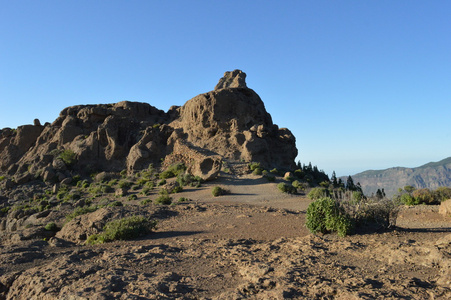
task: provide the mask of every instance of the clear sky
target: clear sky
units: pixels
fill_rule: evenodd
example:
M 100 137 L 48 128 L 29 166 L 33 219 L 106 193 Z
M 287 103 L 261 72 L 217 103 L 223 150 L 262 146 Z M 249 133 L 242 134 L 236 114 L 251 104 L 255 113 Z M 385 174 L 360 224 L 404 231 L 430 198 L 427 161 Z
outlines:
M 276 124 L 290 129 L 296 135 L 300 162 L 316 165 L 330 175 L 334 169 L 338 176 L 352 174 L 369 169 L 381 169 L 397 166 L 414 167 L 451 156 L 451 1 L 320 1 L 199 1 L 111 1 L 49 1 L 0 0 L 0 128 L 31 124 L 36 117 L 43 122 L 53 122 L 64 107 L 80 104 L 112 103 L 124 100 L 146 102 L 165 111 L 172 105 L 181 105 L 198 94 L 212 90 L 225 71 L 240 69 L 247 73 L 247 85 L 259 94 Z

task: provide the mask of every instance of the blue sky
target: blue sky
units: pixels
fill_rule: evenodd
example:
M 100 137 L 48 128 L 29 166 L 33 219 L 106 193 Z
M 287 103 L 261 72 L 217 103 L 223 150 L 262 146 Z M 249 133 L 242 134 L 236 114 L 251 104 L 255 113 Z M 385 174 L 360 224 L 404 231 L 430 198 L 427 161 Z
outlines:
M 146 102 L 165 111 L 172 105 L 181 105 L 198 94 L 212 90 L 225 71 L 240 69 L 247 73 L 247 85 L 259 94 L 276 124 L 290 129 L 296 135 L 300 162 L 311 162 L 330 175 L 334 169 L 338 175 L 347 175 L 370 169 L 381 169 L 397 166 L 414 167 L 451 156 L 451 1 L 154 1 L 0 1 L 0 128 L 31 124 L 36 117 L 42 122 L 53 122 L 64 107 L 80 104 L 112 103 L 124 100 Z

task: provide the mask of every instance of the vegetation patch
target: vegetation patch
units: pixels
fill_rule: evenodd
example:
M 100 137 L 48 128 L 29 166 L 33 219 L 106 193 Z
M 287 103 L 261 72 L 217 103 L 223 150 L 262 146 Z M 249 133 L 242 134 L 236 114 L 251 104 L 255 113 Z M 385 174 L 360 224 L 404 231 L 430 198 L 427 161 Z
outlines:
M 306 216 L 306 226 L 313 234 L 320 233 L 337 232 L 339 236 L 343 237 L 352 233 L 354 228 L 352 220 L 348 214 L 342 209 L 337 201 L 329 197 L 325 197 L 316 200 L 308 205 Z
M 186 169 L 186 167 L 183 163 L 179 163 L 177 164 L 172 165 L 167 169 L 165 170 L 159 175 L 160 179 L 164 179 L 176 177 L 180 174 L 184 173 Z
M 293 185 L 285 183 L 282 182 L 277 185 L 278 188 L 281 192 L 289 194 L 296 194 L 297 190 Z
M 212 194 L 215 198 L 216 197 L 227 194 L 227 191 L 224 189 L 218 186 L 214 186 L 212 190 Z
M 89 207 L 79 207 L 75 209 L 72 213 L 66 216 L 66 223 L 70 222 L 71 220 L 78 216 L 94 212 L 95 211 L 100 207 L 96 206 L 91 206 Z
M 310 191 L 307 195 L 308 198 L 312 200 L 317 200 L 326 197 L 328 197 L 330 193 L 328 189 L 322 187 L 318 187 L 316 188 L 312 188 Z
M 67 149 L 63 151 L 57 156 L 68 166 L 71 166 L 77 162 L 76 155 L 72 150 L 68 149 Z
M 119 240 L 128 240 L 136 238 L 150 233 L 156 226 L 156 222 L 152 221 L 147 218 L 140 216 L 133 216 L 109 222 L 105 225 L 101 234 L 97 234 L 89 236 L 86 242 L 88 244 L 99 244 L 112 241 Z
M 52 231 L 54 232 L 58 231 L 58 229 L 57 225 L 53 222 L 51 222 L 47 223 L 44 227 L 44 229 L 48 231 Z

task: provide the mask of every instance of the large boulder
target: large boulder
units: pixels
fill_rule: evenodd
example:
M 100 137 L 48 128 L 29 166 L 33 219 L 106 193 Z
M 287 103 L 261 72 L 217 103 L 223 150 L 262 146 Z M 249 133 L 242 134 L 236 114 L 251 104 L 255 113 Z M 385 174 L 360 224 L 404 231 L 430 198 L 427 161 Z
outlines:
M 447 216 L 451 216 L 451 199 L 447 199 L 449 200 L 443 201 L 441 203 L 439 209 L 439 213 L 442 215 Z

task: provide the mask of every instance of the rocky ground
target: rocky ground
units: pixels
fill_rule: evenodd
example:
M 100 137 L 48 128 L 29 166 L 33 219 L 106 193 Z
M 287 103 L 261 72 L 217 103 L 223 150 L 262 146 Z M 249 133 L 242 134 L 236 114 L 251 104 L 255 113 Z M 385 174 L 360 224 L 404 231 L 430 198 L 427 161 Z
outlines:
M 309 200 L 303 195 L 293 196 L 279 193 L 276 185 L 257 175 L 234 176 L 223 174 L 217 181 L 204 184 L 198 188 L 187 188 L 175 198 L 186 197 L 188 201 L 168 206 L 151 204 L 140 205 L 143 195 L 134 200 L 121 199 L 127 205 L 102 208 L 92 213 L 77 217 L 62 227 L 55 237 L 45 237 L 39 230 L 51 217 L 57 220 L 66 214 L 64 206 L 50 214 L 28 216 L 41 222 L 41 226 L 23 226 L 14 231 L 3 231 L 0 249 L 0 299 L 291 299 L 451 299 L 451 220 L 438 214 L 437 207 L 406 208 L 400 211 L 397 229 L 387 232 L 363 234 L 340 238 L 333 234 L 318 236 L 310 234 L 304 225 L 305 213 Z M 88 234 L 107 219 L 136 214 L 148 216 L 158 221 L 158 227 L 153 233 L 138 239 L 95 245 L 83 245 L 83 233 Z M 230 191 L 226 196 L 212 197 L 211 190 L 216 184 Z

